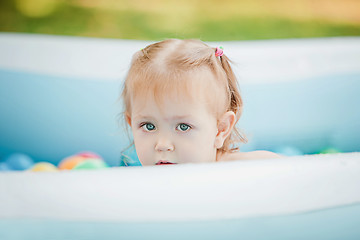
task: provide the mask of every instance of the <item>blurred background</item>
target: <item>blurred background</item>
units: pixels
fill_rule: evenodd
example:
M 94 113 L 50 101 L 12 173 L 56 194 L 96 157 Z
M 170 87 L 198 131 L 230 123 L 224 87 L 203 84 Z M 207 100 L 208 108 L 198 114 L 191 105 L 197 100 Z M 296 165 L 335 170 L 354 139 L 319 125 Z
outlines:
M 92 37 L 149 40 L 158 40 L 166 38 L 196 38 L 207 41 L 246 40 L 292 38 L 327 37 L 338 36 L 360 36 L 360 0 L 185 0 L 179 1 L 169 0 L 29 0 L 0 0 L 0 32 L 19 32 Z

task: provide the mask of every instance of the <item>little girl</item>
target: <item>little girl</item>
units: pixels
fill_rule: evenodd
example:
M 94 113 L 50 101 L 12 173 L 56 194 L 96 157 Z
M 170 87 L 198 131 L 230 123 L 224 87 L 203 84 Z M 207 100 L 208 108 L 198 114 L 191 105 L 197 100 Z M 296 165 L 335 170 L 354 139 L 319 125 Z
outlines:
M 276 153 L 265 151 L 241 152 L 233 145 L 238 142 L 247 142 L 235 126 L 241 115 L 243 106 L 236 79 L 228 59 L 221 48 L 213 48 L 198 40 L 183 40 L 171 39 L 152 44 L 134 54 L 129 72 L 126 78 L 122 95 L 125 107 L 124 116 L 127 123 L 131 128 L 134 140 L 137 156 L 142 166 L 153 165 L 187 163 L 200 163 L 222 161 L 280 157 Z M 121 165 L 128 165 L 126 162 Z

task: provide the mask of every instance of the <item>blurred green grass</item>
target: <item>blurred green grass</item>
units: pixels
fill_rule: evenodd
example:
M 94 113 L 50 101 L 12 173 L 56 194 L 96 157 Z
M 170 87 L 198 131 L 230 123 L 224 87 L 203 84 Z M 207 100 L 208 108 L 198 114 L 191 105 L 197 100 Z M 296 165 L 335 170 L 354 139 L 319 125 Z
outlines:
M 321 37 L 346 36 L 360 36 L 360 29 L 360 1 L 354 0 L 254 0 L 244 0 L 240 1 L 232 0 L 185 0 L 181 1 L 165 0 L 146 1 L 142 0 L 72 0 L 1 0 L 0 5 L 0 31 L 7 32 L 18 32 L 109 38 L 152 40 L 160 40 L 166 38 L 196 38 L 206 41 L 241 40 Z

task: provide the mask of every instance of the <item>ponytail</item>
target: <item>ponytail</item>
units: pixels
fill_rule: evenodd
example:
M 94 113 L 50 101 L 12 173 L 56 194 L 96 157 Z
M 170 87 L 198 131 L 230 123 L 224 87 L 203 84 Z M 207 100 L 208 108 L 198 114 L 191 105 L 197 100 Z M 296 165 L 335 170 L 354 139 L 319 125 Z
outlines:
M 221 55 L 223 56 L 219 56 L 221 65 L 225 73 L 227 80 L 229 96 L 229 105 L 227 111 L 234 111 L 236 118 L 236 123 L 240 119 L 242 113 L 243 107 L 243 102 L 239 91 L 238 82 L 236 77 L 229 63 L 230 62 L 232 63 L 226 55 Z M 234 128 L 232 132 L 229 136 L 224 142 L 223 147 L 218 150 L 222 153 L 229 152 L 238 150 L 239 148 L 234 146 L 235 142 L 240 142 L 247 143 L 248 141 L 246 137 L 241 133 L 239 129 L 238 130 L 235 123 Z

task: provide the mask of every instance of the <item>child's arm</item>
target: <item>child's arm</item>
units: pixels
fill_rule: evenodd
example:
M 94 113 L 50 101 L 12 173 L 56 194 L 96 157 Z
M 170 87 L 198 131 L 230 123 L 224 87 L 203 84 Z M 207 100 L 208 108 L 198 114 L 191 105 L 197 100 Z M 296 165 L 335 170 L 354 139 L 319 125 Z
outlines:
M 281 155 L 269 151 L 257 150 L 259 151 L 245 152 L 239 152 L 229 153 L 220 157 L 221 158 L 217 161 L 226 161 L 241 160 L 260 159 L 266 159 L 281 158 L 285 156 Z
M 244 159 L 266 159 L 279 158 L 284 157 L 284 156 L 277 154 L 273 152 L 261 150 L 256 151 L 243 153 L 245 154 Z

